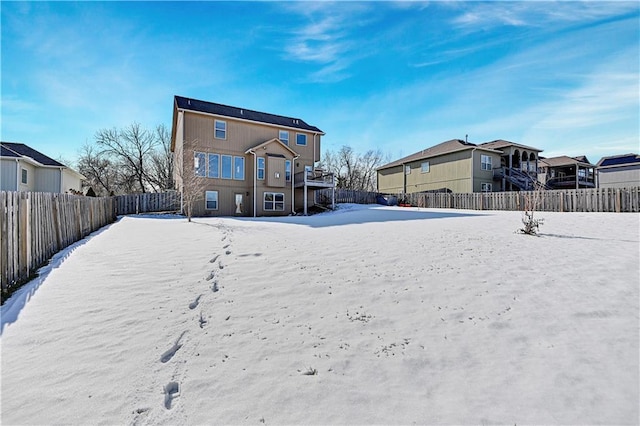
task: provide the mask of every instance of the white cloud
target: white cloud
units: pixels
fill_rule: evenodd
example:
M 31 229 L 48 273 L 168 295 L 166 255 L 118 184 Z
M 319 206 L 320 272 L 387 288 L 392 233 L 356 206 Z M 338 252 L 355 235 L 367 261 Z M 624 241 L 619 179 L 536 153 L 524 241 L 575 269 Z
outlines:
M 479 30 L 503 25 L 514 26 L 525 26 L 542 27 L 550 24 L 565 23 L 585 23 L 618 16 L 626 13 L 637 12 L 639 7 L 637 2 L 606 1 L 556 1 L 552 2 L 544 1 L 516 1 L 472 2 L 464 2 L 442 3 L 458 9 L 462 12 L 451 21 L 454 26 L 471 30 Z

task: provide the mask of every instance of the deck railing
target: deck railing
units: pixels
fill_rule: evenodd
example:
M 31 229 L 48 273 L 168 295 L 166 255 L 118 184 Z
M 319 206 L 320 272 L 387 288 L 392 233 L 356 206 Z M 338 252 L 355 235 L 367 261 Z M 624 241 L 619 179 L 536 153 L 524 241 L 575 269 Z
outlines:
M 307 170 L 299 172 L 294 175 L 294 182 L 296 186 L 304 184 L 311 186 L 318 185 L 318 186 L 329 187 L 334 184 L 334 174 L 320 169 L 314 170 Z

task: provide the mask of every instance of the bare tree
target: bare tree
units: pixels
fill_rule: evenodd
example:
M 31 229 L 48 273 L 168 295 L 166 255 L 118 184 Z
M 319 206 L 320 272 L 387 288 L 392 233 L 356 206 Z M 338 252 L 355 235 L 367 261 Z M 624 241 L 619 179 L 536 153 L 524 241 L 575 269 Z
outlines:
M 80 152 L 78 158 L 78 171 L 86 177 L 85 186 L 91 187 L 97 195 L 104 196 L 120 192 L 121 183 L 119 181 L 119 174 L 117 165 L 105 154 L 100 152 L 93 146 L 85 143 Z
M 538 235 L 539 227 L 543 224 L 544 220 L 543 218 L 534 218 L 534 214 L 539 207 L 542 200 L 542 191 L 545 189 L 541 183 L 537 183 L 537 184 L 533 191 L 524 195 L 524 208 L 522 220 L 524 227 L 518 230 L 521 233 L 528 235 Z
M 102 148 L 102 152 L 113 156 L 119 160 L 124 171 L 126 171 L 129 177 L 128 181 L 136 183 L 137 190 L 144 193 L 149 189 L 148 184 L 148 167 L 147 163 L 158 142 L 152 133 L 142 128 L 138 123 L 134 123 L 123 129 L 119 130 L 115 128 L 111 129 L 104 129 L 97 132 L 95 137 L 98 145 Z
M 204 164 L 199 164 L 202 159 L 198 159 L 195 155 L 195 151 L 203 151 L 198 149 L 199 145 L 199 141 L 194 141 L 188 144 L 190 148 L 184 150 L 184 144 L 176 148 L 175 155 L 175 183 L 177 188 L 181 193 L 182 210 L 190 222 L 194 212 L 194 208 L 198 202 L 203 203 L 207 181 L 205 176 L 198 175 L 197 171 L 206 169 Z
M 322 164 L 327 171 L 335 173 L 336 178 L 336 186 L 340 188 L 367 191 L 375 191 L 376 187 L 377 177 L 376 169 L 383 164 L 385 158 L 380 150 L 370 150 L 362 154 L 356 153 L 350 146 L 344 146 L 337 152 L 326 151 Z
M 167 127 L 163 123 L 155 128 L 155 136 L 158 146 L 150 155 L 150 165 L 146 174 L 151 185 L 157 191 L 162 191 L 170 189 L 174 189 L 173 174 L 174 162 L 174 157 L 171 148 L 171 136 Z

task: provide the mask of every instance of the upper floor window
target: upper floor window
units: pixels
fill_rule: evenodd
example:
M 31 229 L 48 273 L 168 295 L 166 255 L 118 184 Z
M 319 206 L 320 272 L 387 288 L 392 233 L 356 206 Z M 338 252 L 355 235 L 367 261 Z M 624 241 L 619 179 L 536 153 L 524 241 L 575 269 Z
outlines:
M 289 145 L 289 133 L 288 131 L 280 130 L 279 133 L 279 140 L 286 145 Z
M 233 179 L 238 180 L 244 180 L 244 157 L 234 157 L 234 166 Z
M 291 160 L 285 160 L 285 172 L 286 182 L 290 182 L 291 180 L 291 170 L 292 164 Z
M 195 175 L 203 177 L 206 176 L 206 154 L 204 153 L 198 152 L 194 152 L 194 165 Z
M 265 158 L 263 157 L 258 157 L 257 160 L 257 179 L 260 180 L 264 180 L 265 176 Z
M 430 170 L 430 164 L 427 160 L 427 162 L 422 162 L 421 165 L 421 173 L 428 173 Z
M 227 123 L 224 121 L 219 120 L 215 120 L 215 125 L 214 123 L 215 129 L 215 138 L 218 139 L 226 139 Z
M 410 165 L 405 165 L 405 174 L 408 175 L 411 173 L 411 169 Z
M 306 146 L 307 144 L 307 135 L 305 134 L 297 133 L 296 136 L 296 145 Z
M 23 184 L 27 184 L 28 182 L 28 170 L 24 168 L 22 168 L 21 171 L 21 183 Z
M 481 155 L 481 169 L 484 170 L 492 170 L 492 160 L 491 156 L 485 155 Z
M 221 158 L 221 177 L 224 179 L 232 179 L 233 175 L 233 170 L 232 161 L 233 157 L 229 155 L 222 155 Z
M 208 173 L 208 177 L 211 178 L 218 178 L 219 176 L 219 157 L 221 157 L 217 154 L 209 153 L 208 156 L 208 167 L 209 165 Z

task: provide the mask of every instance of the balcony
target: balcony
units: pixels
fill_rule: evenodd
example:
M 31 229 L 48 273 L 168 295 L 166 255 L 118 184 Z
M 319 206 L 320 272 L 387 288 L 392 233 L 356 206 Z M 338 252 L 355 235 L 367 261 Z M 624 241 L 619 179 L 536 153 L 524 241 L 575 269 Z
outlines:
M 294 175 L 294 187 L 306 187 L 312 189 L 329 188 L 333 188 L 335 184 L 334 174 L 325 171 L 321 169 L 317 169 L 313 170 L 306 170 L 302 172 L 299 172 Z

